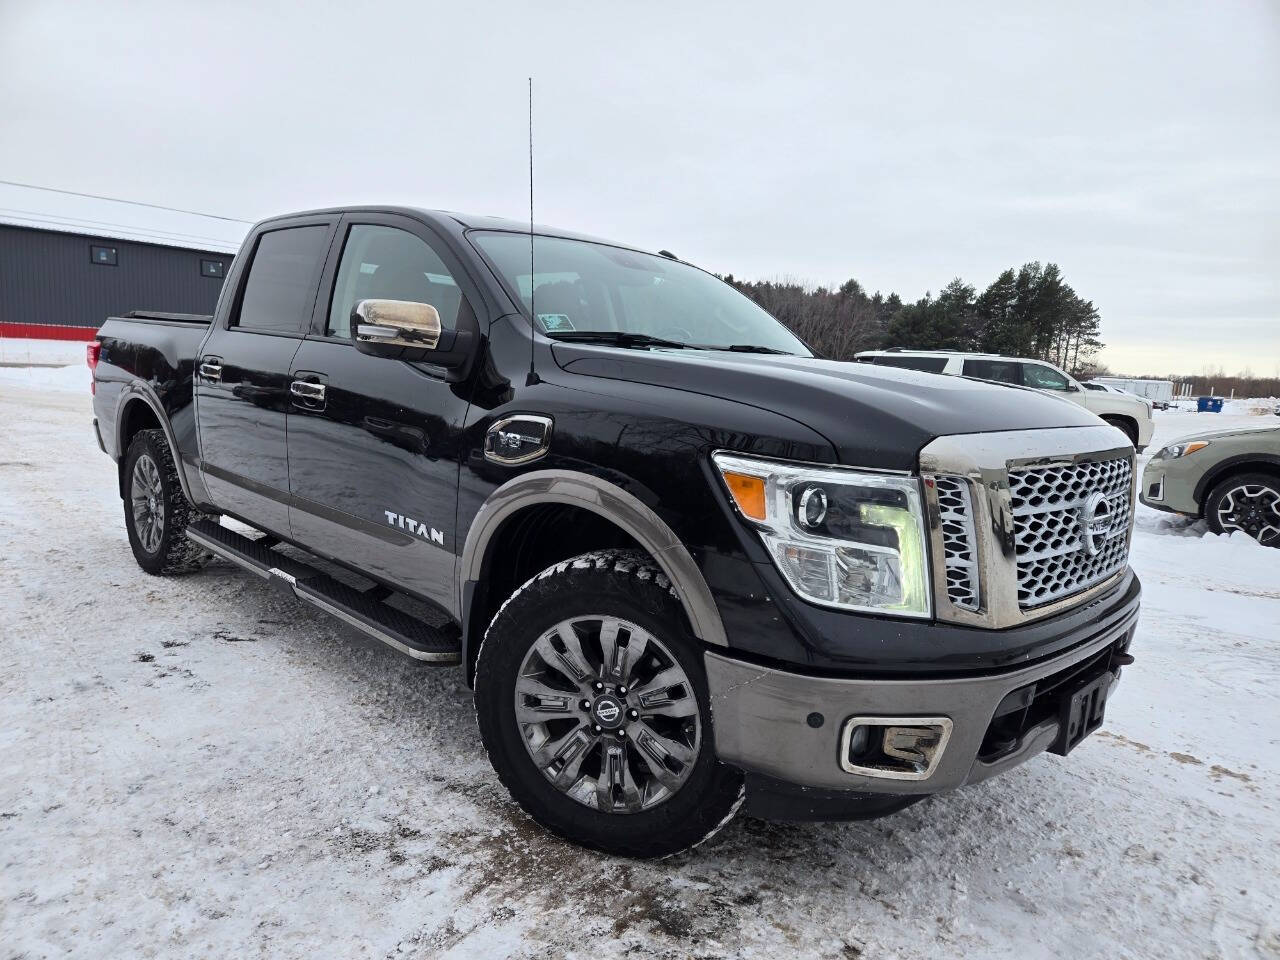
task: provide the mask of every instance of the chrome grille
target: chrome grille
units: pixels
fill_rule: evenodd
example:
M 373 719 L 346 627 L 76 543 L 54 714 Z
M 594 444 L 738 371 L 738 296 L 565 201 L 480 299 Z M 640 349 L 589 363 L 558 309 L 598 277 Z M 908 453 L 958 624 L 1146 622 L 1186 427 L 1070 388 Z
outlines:
M 947 595 L 951 603 L 958 608 L 975 611 L 979 608 L 979 582 L 973 511 L 968 482 L 962 478 L 950 476 L 938 476 L 934 478 L 940 516 Z
M 1126 566 L 1131 512 L 1132 464 L 1127 457 L 1049 467 L 1009 471 L 1009 479 L 1017 570 L 1018 607 L 1027 610 L 1076 593 L 1107 579 Z

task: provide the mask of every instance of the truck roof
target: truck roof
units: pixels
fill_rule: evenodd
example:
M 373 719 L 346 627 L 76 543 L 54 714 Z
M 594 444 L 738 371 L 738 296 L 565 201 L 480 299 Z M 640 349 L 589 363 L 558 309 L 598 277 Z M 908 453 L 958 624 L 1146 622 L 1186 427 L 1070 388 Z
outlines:
M 269 223 L 275 220 L 310 215 L 327 215 L 358 212 L 398 214 L 421 218 L 448 232 L 475 230 L 489 230 L 525 233 L 530 233 L 530 221 L 485 215 L 471 214 L 412 206 L 366 204 L 360 205 L 331 207 L 300 211 L 293 211 L 263 220 L 259 225 Z M 535 235 L 587 241 L 645 253 L 655 253 L 636 246 L 550 225 L 534 223 L 533 230 Z

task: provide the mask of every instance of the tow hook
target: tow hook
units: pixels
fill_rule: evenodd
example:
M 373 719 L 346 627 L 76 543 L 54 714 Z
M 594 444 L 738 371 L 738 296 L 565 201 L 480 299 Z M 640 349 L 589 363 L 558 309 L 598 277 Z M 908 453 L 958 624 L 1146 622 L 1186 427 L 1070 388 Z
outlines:
M 1110 668 L 1115 669 L 1120 667 L 1132 665 L 1135 661 L 1135 657 L 1129 653 L 1121 652 L 1116 652 L 1111 655 Z

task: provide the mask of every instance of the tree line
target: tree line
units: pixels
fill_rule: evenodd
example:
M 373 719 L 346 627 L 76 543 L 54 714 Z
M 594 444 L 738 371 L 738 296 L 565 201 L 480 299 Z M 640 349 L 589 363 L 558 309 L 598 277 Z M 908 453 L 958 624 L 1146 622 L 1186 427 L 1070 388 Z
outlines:
M 723 278 L 783 322 L 823 357 L 850 360 L 858 351 L 891 347 L 977 351 L 1048 360 L 1075 372 L 1089 365 L 1100 347 L 1100 315 L 1092 301 L 1082 299 L 1064 279 L 1058 265 L 1033 262 L 1005 270 L 981 293 L 957 276 L 935 296 L 929 293 L 913 303 L 904 303 L 897 294 L 869 294 L 852 278 L 837 288 L 814 287 L 790 279 L 756 282 L 739 280 L 730 275 Z

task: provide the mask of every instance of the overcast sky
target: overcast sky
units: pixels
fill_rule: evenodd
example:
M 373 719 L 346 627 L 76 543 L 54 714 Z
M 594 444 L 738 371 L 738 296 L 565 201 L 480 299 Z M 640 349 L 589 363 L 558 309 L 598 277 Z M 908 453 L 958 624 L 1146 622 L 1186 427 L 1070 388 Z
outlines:
M 867 288 L 916 298 L 958 275 L 981 289 L 1003 268 L 1034 259 L 1059 263 L 1069 283 L 1102 311 L 1106 363 L 1125 372 L 1199 372 L 1208 364 L 1270 376 L 1280 371 L 1280 2 L 914 4 L 692 3 L 385 3 L 369 0 L 336 4 L 61 2 L 54 0 L 0 0 L 0 177 L 253 219 L 304 207 L 376 200 L 521 217 L 528 207 L 525 78 L 534 75 L 537 220 L 657 249 L 664 247 L 711 270 L 754 279 L 786 277 L 831 284 L 853 276 Z

